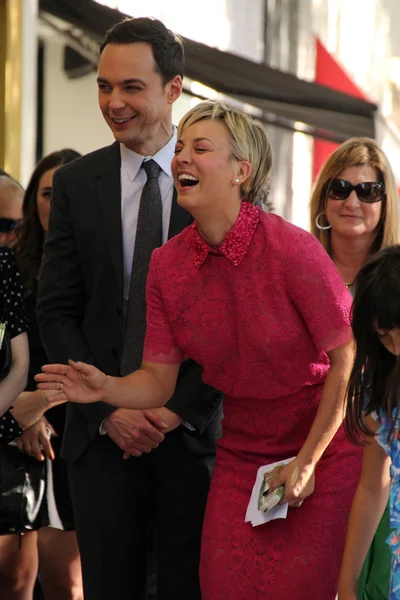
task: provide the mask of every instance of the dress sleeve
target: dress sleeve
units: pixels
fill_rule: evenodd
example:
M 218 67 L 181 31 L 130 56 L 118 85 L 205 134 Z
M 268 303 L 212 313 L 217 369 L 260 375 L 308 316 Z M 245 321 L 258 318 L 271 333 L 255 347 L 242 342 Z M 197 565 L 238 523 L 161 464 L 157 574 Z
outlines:
M 169 324 L 161 291 L 157 281 L 157 250 L 153 252 L 147 280 L 146 297 L 147 325 L 143 356 L 143 360 L 148 362 L 168 364 L 180 364 L 184 359 L 183 352 L 178 346 L 172 332 Z
M 27 320 L 24 307 L 23 294 L 23 290 L 19 273 L 16 267 L 13 252 L 8 248 L 0 246 L 0 279 L 1 283 L 0 316 L 0 322 L 7 322 L 7 327 L 11 339 L 28 330 L 27 329 Z
M 23 431 L 19 426 L 12 416 L 9 410 L 0 417 L 0 445 L 6 445 L 14 439 L 22 435 Z
M 291 248 L 286 256 L 286 283 L 290 298 L 301 314 L 313 341 L 319 352 L 327 352 L 349 341 L 352 337 L 350 322 L 350 314 L 352 299 L 342 280 L 336 267 L 318 240 L 305 231 L 296 238 L 291 240 Z

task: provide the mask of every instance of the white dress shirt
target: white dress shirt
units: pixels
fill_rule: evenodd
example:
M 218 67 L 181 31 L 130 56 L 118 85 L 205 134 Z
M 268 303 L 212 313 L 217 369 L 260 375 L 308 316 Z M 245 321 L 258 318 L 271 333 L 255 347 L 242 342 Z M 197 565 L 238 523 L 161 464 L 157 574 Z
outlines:
M 124 272 L 123 304 L 124 314 L 126 314 L 129 292 L 132 264 L 141 194 L 147 180 L 146 171 L 141 167 L 142 161 L 152 159 L 160 166 L 159 183 L 162 198 L 163 220 L 163 243 L 167 242 L 171 212 L 174 184 L 171 169 L 171 163 L 174 153 L 177 136 L 175 127 L 173 134 L 170 140 L 153 157 L 144 157 L 129 149 L 121 143 L 121 211 L 123 240 Z

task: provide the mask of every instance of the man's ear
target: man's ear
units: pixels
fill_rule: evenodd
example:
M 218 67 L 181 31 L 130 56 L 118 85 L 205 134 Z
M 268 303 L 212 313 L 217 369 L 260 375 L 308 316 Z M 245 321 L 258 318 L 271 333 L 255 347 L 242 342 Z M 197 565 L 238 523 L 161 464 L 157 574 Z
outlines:
M 177 75 L 167 84 L 168 88 L 167 96 L 168 102 L 172 104 L 173 103 L 179 98 L 182 92 L 182 86 L 183 84 L 181 75 Z

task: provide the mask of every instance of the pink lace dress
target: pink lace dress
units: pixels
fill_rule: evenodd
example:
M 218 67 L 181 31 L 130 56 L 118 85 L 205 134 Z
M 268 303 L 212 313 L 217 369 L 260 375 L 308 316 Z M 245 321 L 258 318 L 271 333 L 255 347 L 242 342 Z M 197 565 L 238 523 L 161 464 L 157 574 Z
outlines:
M 287 520 L 277 520 L 255 528 L 245 521 L 245 514 L 258 466 L 297 454 L 305 440 L 316 413 L 324 381 L 329 369 L 327 351 L 349 340 L 351 334 L 349 323 L 350 297 L 334 265 L 314 237 L 273 214 L 267 214 L 244 202 L 237 221 L 218 249 L 206 245 L 193 224 L 154 253 L 148 279 L 147 301 L 148 323 L 144 358 L 153 362 L 176 363 L 188 356 L 203 365 L 203 380 L 224 392 L 223 435 L 218 444 L 216 463 L 204 523 L 200 572 L 203 600 L 260 600 L 268 597 L 277 600 L 334 600 L 349 511 L 360 471 L 361 451 L 349 444 L 341 428 L 317 466 L 315 491 L 300 508 L 289 509 Z

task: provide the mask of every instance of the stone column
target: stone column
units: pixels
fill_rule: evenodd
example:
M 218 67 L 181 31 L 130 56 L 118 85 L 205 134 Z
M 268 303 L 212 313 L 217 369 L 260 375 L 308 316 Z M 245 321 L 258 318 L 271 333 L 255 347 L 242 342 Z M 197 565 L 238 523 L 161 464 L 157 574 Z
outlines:
M 1 0 L 0 5 L 0 166 L 16 179 L 25 184 L 35 163 L 36 119 L 36 72 L 37 50 L 36 24 L 37 20 L 37 0 Z

